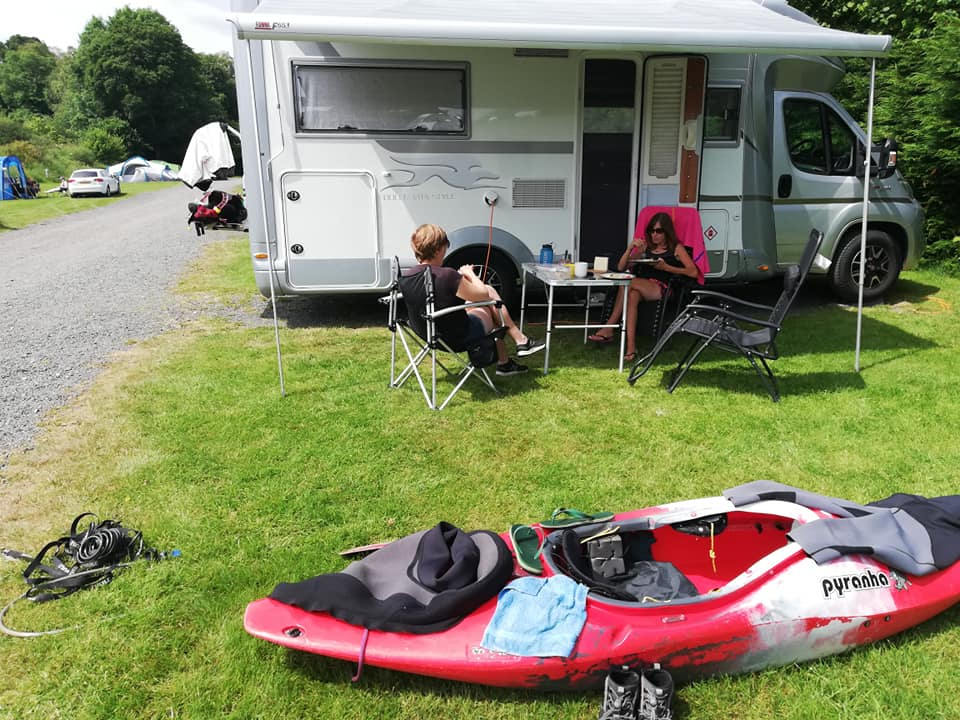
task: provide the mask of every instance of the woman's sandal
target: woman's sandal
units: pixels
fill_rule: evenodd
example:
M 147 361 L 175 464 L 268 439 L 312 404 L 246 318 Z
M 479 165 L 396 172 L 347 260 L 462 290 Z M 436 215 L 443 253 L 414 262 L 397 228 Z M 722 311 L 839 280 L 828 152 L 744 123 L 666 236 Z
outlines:
M 601 333 L 593 333 L 595 334 L 588 335 L 587 339 L 592 342 L 600 345 L 604 345 L 609 344 L 613 342 L 613 337 L 600 334 Z
M 630 353 L 626 353 L 623 357 L 624 362 L 634 362 L 637 357 L 637 352 L 632 352 Z

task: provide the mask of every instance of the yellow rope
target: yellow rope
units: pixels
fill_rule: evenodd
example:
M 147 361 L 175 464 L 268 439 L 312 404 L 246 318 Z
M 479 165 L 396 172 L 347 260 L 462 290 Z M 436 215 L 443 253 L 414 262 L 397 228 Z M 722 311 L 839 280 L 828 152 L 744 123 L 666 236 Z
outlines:
M 716 575 L 717 572 L 716 561 L 716 555 L 714 541 L 714 523 L 710 521 L 710 543 L 709 558 L 710 556 L 713 571 Z

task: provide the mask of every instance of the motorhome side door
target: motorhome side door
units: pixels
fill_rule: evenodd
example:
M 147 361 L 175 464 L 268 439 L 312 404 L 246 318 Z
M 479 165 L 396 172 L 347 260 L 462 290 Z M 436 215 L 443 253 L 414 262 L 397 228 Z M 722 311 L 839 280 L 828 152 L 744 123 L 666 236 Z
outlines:
M 358 171 L 295 171 L 284 173 L 280 180 L 283 214 L 284 241 L 282 250 L 285 254 L 287 278 L 290 286 L 299 290 L 328 289 L 359 289 L 378 285 L 378 247 L 376 182 L 371 172 Z
M 702 153 L 703 115 L 706 73 L 706 59 L 701 57 L 652 57 L 645 62 L 643 101 L 642 140 L 640 155 L 640 201 L 638 209 L 648 205 L 684 205 L 696 207 L 698 200 Z

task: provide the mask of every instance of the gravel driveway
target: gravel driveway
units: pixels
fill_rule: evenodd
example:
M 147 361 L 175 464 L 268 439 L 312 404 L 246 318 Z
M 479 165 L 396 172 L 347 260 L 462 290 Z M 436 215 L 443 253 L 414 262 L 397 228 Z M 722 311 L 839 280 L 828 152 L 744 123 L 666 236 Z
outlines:
M 105 207 L 94 208 L 0 235 L 0 335 L 0 469 L 13 449 L 31 445 L 40 419 L 50 409 L 61 405 L 88 385 L 111 354 L 124 348 L 128 341 L 149 337 L 179 324 L 184 313 L 170 290 L 177 277 L 211 235 L 198 238 L 186 223 L 186 204 L 198 194 L 180 184 L 130 197 Z

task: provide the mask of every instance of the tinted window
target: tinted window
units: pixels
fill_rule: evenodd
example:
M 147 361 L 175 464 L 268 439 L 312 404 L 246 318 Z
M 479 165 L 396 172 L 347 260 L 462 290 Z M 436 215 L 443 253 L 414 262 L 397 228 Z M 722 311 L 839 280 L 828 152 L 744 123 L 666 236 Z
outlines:
M 466 67 L 437 68 L 433 67 L 359 66 L 314 65 L 295 67 L 295 88 L 298 130 L 305 131 L 459 135 L 466 135 Z
M 83 171 L 75 171 L 72 175 L 72 177 L 77 178 L 83 178 L 96 177 L 99 175 L 98 171 L 92 170 L 87 170 Z
M 826 154 L 821 113 L 821 103 L 815 101 L 795 100 L 787 100 L 784 104 L 784 121 L 789 154 L 796 167 L 807 172 L 827 174 Z
M 736 87 L 728 88 L 707 88 L 705 103 L 704 141 L 714 141 L 737 142 L 739 137 L 739 126 L 740 88 Z
M 831 109 L 827 108 L 827 125 L 829 136 L 829 142 L 831 174 L 838 175 L 848 175 L 853 174 L 854 170 L 855 151 L 856 143 L 855 137 L 849 127 Z
M 819 101 L 791 99 L 784 102 L 784 122 L 789 152 L 792 162 L 798 169 L 817 174 L 844 175 L 854 175 L 857 141 L 852 129 L 830 108 Z

